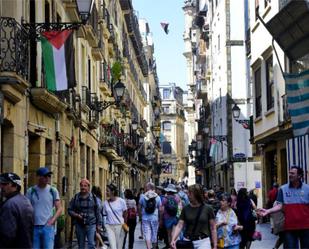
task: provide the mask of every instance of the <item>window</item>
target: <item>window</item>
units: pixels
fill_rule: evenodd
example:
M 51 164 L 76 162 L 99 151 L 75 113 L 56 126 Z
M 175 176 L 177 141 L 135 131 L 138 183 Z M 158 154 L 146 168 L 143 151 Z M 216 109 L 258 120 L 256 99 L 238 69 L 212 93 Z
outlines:
M 163 106 L 162 108 L 163 110 L 164 115 L 165 114 L 169 114 L 169 106 Z
M 169 99 L 170 97 L 170 89 L 166 88 L 168 89 L 163 89 L 163 99 Z
M 261 99 L 261 68 L 259 68 L 255 71 L 254 75 L 255 89 L 255 107 L 256 117 L 260 117 L 261 115 L 262 108 Z
M 171 122 L 169 121 L 164 122 L 162 123 L 163 129 L 163 131 L 171 131 Z
M 50 23 L 50 19 L 51 15 L 50 14 L 50 5 L 48 1 L 46 1 L 45 4 L 44 8 L 45 6 L 45 23 Z
M 272 56 L 266 60 L 266 80 L 267 98 L 267 110 L 268 110 L 274 107 L 274 88 L 273 71 L 273 60 Z
M 165 141 L 162 143 L 162 148 L 163 154 L 170 154 L 172 153 L 171 142 Z

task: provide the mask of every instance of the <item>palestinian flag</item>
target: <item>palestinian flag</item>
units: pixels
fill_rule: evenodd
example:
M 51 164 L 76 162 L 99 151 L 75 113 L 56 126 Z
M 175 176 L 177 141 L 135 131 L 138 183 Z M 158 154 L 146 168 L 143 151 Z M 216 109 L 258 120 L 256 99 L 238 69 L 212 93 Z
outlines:
M 75 75 L 74 58 L 73 35 L 73 30 L 64 30 L 62 31 L 51 31 L 43 32 L 41 35 L 42 54 L 44 67 L 45 71 L 45 80 L 47 89 L 51 91 L 61 91 L 76 86 Z

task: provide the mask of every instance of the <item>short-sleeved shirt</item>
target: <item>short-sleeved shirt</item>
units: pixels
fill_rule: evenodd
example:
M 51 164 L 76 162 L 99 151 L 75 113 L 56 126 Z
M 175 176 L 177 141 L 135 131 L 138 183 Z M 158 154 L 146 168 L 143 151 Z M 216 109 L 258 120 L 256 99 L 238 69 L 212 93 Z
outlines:
M 143 193 L 140 197 L 139 203 L 142 209 L 142 220 L 149 221 L 158 221 L 159 215 L 159 209 L 161 205 L 161 199 L 158 195 L 156 198 L 156 207 L 155 211 L 151 214 L 146 213 L 145 209 L 146 205 L 146 201 L 145 196 Z
M 57 189 L 48 185 L 44 188 L 41 188 L 36 185 L 32 187 L 30 187 L 27 191 L 26 196 L 30 201 L 33 207 L 34 211 L 34 225 L 46 225 L 49 219 L 53 218 L 53 211 L 54 203 L 56 200 L 60 200 L 59 193 Z
M 127 206 L 125 200 L 119 197 L 117 197 L 116 200 L 112 201 L 104 201 L 103 208 L 104 215 L 106 215 L 106 224 L 113 225 L 119 224 L 123 224 L 124 223 L 123 212 L 125 212 L 127 210 Z
M 209 222 L 211 219 L 215 219 L 215 215 L 213 209 L 208 205 L 204 205 L 197 223 L 195 233 L 193 234 L 194 225 L 195 225 L 197 214 L 198 216 L 198 211 L 200 207 L 193 207 L 190 205 L 185 206 L 183 209 L 179 219 L 184 221 L 185 225 L 185 231 L 184 235 L 187 239 L 188 238 L 203 236 L 210 236 L 210 229 Z
M 295 188 L 288 183 L 282 186 L 279 190 L 277 197 L 277 201 L 283 204 L 283 208 L 285 216 L 285 221 L 284 230 L 290 230 L 309 229 L 309 185 L 302 183 L 299 188 Z

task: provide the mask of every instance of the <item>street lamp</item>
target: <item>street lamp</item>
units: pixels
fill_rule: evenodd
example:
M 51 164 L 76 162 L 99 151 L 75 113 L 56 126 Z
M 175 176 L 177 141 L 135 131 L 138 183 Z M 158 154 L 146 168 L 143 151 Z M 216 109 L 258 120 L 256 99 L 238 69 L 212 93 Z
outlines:
M 25 20 L 22 20 L 22 26 L 28 31 L 30 39 L 31 38 L 39 38 L 41 33 L 47 31 L 53 30 L 54 31 L 58 31 L 70 29 L 78 29 L 81 25 L 85 25 L 87 22 L 91 14 L 94 3 L 94 0 L 76 0 L 78 14 L 81 20 L 81 22 L 66 22 L 58 23 L 60 22 L 55 22 L 47 23 L 49 22 L 39 23 L 26 23 Z
M 250 120 L 248 119 L 239 119 L 241 111 L 239 107 L 238 108 L 237 104 L 234 104 L 233 109 L 232 107 L 232 112 L 234 120 L 243 126 L 243 128 L 248 129 L 250 129 Z
M 119 104 L 123 96 L 125 91 L 125 87 L 124 83 L 123 83 L 119 80 L 114 86 L 113 88 L 115 96 L 115 101 L 99 101 L 97 105 L 97 108 L 98 112 L 101 112 L 106 109 L 110 106 L 112 105 Z
M 137 130 L 138 124 L 136 120 L 134 120 L 131 125 L 132 126 L 132 130 L 135 131 Z

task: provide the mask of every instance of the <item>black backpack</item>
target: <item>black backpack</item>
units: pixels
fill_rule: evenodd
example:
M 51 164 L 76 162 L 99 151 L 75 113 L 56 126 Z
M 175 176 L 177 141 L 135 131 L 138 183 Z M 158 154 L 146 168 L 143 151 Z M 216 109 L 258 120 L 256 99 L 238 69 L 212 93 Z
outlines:
M 156 208 L 156 197 L 152 197 L 154 198 L 151 198 L 147 200 L 146 201 L 145 211 L 147 214 L 151 214 L 154 213 L 154 212 Z

